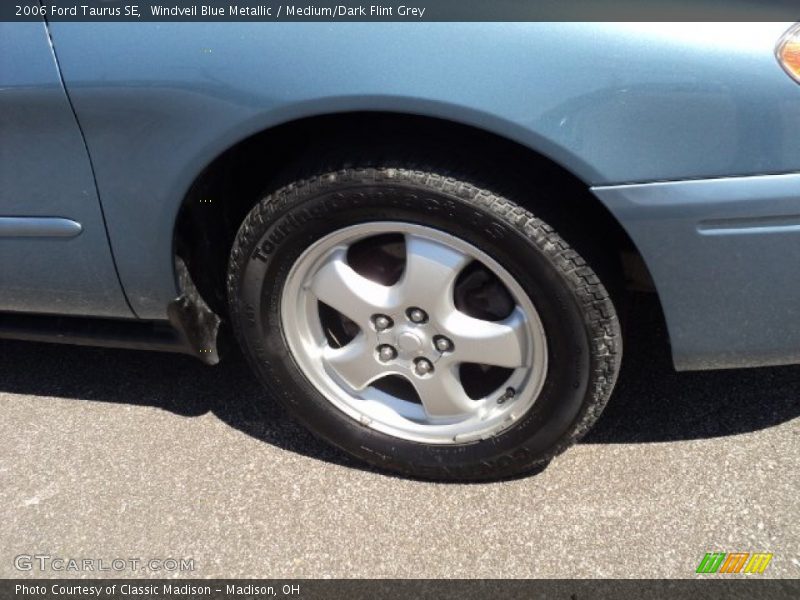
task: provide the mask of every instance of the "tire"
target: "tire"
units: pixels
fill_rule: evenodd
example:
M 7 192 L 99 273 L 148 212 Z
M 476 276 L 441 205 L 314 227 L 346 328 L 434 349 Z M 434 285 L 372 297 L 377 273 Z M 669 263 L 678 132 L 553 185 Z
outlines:
M 622 354 L 619 323 L 610 297 L 592 269 L 551 227 L 505 197 L 435 169 L 356 167 L 320 173 L 297 181 L 267 195 L 249 212 L 236 237 L 230 257 L 227 284 L 232 324 L 241 347 L 261 382 L 313 433 L 350 454 L 381 469 L 425 479 L 472 481 L 499 479 L 529 473 L 577 441 L 596 422 L 614 387 Z M 376 370 L 392 375 L 363 387 Z M 416 308 L 408 298 L 423 298 L 429 305 Z M 371 305 L 387 307 L 365 317 Z

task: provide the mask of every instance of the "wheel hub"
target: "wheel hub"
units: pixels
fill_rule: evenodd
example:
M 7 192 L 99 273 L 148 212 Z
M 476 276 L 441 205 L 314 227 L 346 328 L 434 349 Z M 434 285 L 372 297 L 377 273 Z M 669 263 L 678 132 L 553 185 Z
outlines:
M 397 344 L 401 351 L 401 356 L 403 355 L 407 356 L 421 354 L 425 351 L 423 350 L 424 346 L 423 337 L 421 334 L 411 331 L 404 331 L 397 336 Z

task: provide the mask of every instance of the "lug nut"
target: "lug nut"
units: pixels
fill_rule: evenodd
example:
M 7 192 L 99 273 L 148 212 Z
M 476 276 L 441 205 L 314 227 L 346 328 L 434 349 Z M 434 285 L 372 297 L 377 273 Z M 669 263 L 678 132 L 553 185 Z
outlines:
M 393 326 L 393 322 L 390 317 L 383 315 L 375 315 L 373 318 L 373 322 L 375 327 L 377 331 L 382 331 L 388 329 Z
M 407 310 L 408 317 L 412 322 L 417 323 L 423 323 L 428 320 L 428 316 L 423 310 L 419 308 L 414 307 Z
M 434 368 L 432 363 L 428 360 L 424 358 L 420 358 L 415 361 L 415 370 L 417 375 L 422 376 L 433 372 Z
M 397 356 L 397 352 L 392 346 L 388 345 L 382 345 L 378 347 L 378 356 L 381 361 L 386 362 L 393 360 Z
M 447 338 L 443 336 L 437 336 L 434 340 L 434 344 L 437 350 L 443 353 L 453 350 L 453 345 L 451 341 Z

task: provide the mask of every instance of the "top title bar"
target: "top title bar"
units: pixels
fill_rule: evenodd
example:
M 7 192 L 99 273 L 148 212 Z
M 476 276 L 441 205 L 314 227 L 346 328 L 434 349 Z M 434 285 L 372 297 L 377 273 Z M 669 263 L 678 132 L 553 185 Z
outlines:
M 364 1 L 340 0 L 335 1 L 315 0 L 295 2 L 280 0 L 169 0 L 160 2 L 139 0 L 0 0 L 0 21 L 30 21 L 135 22 L 139 21 L 232 22 L 306 21 L 327 22 L 473 22 L 612 21 L 796 21 L 800 15 L 800 2 L 796 0 L 470 0 L 405 0 L 398 2 L 387 0 Z

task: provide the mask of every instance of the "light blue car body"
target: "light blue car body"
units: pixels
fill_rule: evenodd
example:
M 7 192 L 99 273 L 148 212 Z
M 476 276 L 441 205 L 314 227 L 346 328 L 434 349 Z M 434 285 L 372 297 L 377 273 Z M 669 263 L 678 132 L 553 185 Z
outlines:
M 177 215 L 190 187 L 204 168 L 227 149 L 251 135 L 310 116 L 370 111 L 423 115 L 476 127 L 518 143 L 556 162 L 586 184 L 626 230 L 652 275 L 666 317 L 676 368 L 687 369 L 800 363 L 800 87 L 786 75 L 774 57 L 775 44 L 791 23 L 192 23 L 0 23 L 0 311 L 161 320 L 177 294 L 173 243 Z

